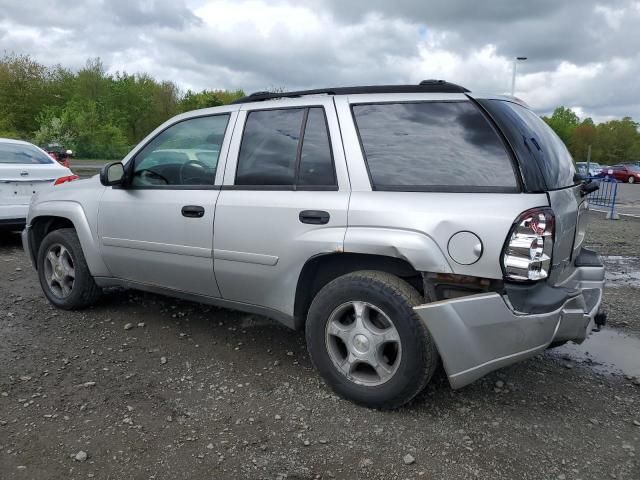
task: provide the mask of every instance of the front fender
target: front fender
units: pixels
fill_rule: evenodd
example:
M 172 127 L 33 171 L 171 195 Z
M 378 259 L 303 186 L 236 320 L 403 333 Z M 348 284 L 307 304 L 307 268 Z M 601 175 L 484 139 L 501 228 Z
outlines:
M 32 204 L 30 208 L 27 222 L 30 227 L 38 218 L 45 217 L 59 217 L 67 219 L 72 222 L 77 233 L 90 272 L 94 277 L 99 276 L 111 276 L 106 264 L 103 262 L 100 250 L 96 230 L 92 229 L 86 213 L 80 203 L 70 200 L 53 200 Z M 37 256 L 37 252 L 33 252 L 33 256 Z
M 403 259 L 410 263 L 415 270 L 436 273 L 454 273 L 445 256 L 435 241 L 427 235 L 415 231 L 390 228 L 360 227 L 348 227 L 344 242 L 344 251 L 351 253 L 375 254 Z

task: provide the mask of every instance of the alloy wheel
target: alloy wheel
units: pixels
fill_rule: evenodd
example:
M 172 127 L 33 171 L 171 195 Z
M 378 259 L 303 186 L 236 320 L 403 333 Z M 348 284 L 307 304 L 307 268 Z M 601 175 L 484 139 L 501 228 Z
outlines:
M 47 251 L 44 260 L 44 273 L 47 284 L 51 292 L 57 297 L 62 299 L 68 297 L 72 292 L 75 280 L 75 269 L 73 259 L 68 249 L 59 243 L 51 245 Z
M 326 328 L 326 344 L 329 355 L 335 367 L 352 382 L 367 386 L 375 386 L 383 384 L 392 378 L 399 366 L 402 352 L 400 336 L 392 321 L 384 312 L 374 305 L 361 301 L 350 301 L 339 306 L 330 315 Z

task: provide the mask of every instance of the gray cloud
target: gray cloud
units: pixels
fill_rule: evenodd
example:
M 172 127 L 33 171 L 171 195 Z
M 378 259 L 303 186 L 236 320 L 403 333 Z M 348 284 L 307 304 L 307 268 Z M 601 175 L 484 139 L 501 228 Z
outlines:
M 87 58 L 99 56 L 111 70 L 145 71 L 160 79 L 171 79 L 185 88 L 241 88 L 250 91 L 274 87 L 297 89 L 323 86 L 415 82 L 423 78 L 444 78 L 477 90 L 505 93 L 509 87 L 512 57 L 522 54 L 530 58 L 519 69 L 517 93 L 541 113 L 563 104 L 599 118 L 630 115 L 640 120 L 640 53 L 637 48 L 640 43 L 640 2 L 628 0 L 583 0 L 520 2 L 501 0 L 483 2 L 455 0 L 443 2 L 366 0 L 313 0 L 303 6 L 288 0 L 237 1 L 167 0 L 91 0 L 84 2 L 66 0 L 17 2 L 0 0 L 0 50 L 30 54 L 42 62 L 80 68 Z

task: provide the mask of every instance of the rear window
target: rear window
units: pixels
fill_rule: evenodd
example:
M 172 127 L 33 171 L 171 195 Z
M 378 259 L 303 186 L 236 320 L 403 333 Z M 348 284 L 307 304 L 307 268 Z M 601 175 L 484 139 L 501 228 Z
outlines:
M 525 183 L 529 190 L 551 190 L 564 188 L 576 184 L 575 169 L 572 157 L 562 141 L 548 125 L 537 115 L 527 108 L 513 102 L 502 100 L 485 100 L 480 102 L 487 108 L 498 124 L 516 152 L 522 170 Z
M 10 143 L 0 143 L 0 164 L 51 164 L 55 162 L 50 156 L 33 146 L 29 145 Z
M 380 190 L 505 191 L 517 191 L 517 183 L 511 159 L 502 141 L 479 109 L 469 101 L 429 102 L 368 104 L 356 105 L 352 107 L 373 187 Z

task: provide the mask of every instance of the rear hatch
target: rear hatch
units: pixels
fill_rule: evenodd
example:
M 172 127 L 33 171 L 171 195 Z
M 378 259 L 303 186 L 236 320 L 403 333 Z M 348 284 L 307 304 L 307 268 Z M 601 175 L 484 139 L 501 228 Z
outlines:
M 498 125 L 515 154 L 520 168 L 524 190 L 533 193 L 545 192 L 555 215 L 555 236 L 550 277 L 551 284 L 557 283 L 570 274 L 573 269 L 573 261 L 584 240 L 586 215 L 582 215 L 586 208 L 571 156 L 563 142 L 541 118 L 524 105 L 504 99 L 479 99 L 478 101 Z

